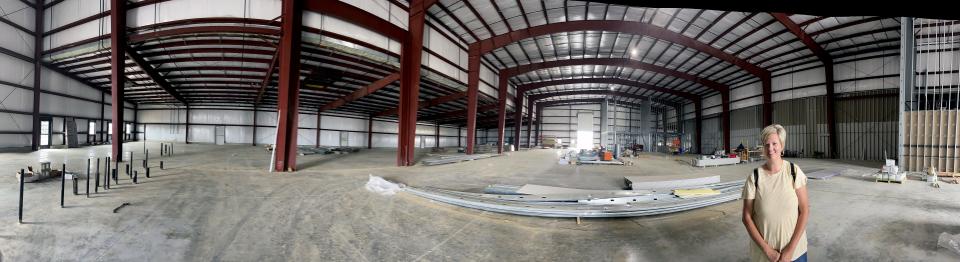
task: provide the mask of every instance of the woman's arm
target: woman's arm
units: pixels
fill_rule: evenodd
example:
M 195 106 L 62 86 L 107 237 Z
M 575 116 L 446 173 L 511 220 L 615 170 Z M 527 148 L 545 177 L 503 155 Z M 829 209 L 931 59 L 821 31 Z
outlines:
M 788 244 L 781 252 L 783 255 L 780 260 L 783 261 L 791 261 L 792 259 L 793 253 L 805 229 L 809 214 L 808 198 L 806 185 L 803 187 L 796 189 L 799 207 L 798 206 L 799 212 L 798 220 L 795 227 L 794 232 Z
M 752 218 L 753 208 L 753 203 L 754 199 L 744 199 L 743 209 L 742 214 L 742 221 L 746 228 L 748 233 L 751 238 L 764 252 L 770 261 L 777 261 L 780 257 L 780 253 L 769 246 L 767 242 L 764 240 Z

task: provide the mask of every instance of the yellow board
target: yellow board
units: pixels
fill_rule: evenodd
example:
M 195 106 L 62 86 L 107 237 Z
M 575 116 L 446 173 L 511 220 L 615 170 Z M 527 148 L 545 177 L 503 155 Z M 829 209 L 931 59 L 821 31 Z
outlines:
M 673 191 L 674 195 L 682 198 L 684 197 L 707 196 L 720 194 L 720 192 L 716 190 L 707 188 L 701 188 L 699 189 L 678 189 Z

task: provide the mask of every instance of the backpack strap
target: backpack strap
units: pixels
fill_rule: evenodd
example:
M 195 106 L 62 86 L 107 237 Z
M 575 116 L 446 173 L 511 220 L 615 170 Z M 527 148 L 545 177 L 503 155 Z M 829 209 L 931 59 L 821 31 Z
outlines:
M 754 177 L 754 184 L 756 192 L 757 193 L 759 193 L 758 181 L 759 177 L 759 168 L 755 168 L 753 173 Z
M 791 172 L 791 175 L 793 179 L 794 184 L 796 180 L 796 173 L 794 163 L 791 162 L 790 168 Z

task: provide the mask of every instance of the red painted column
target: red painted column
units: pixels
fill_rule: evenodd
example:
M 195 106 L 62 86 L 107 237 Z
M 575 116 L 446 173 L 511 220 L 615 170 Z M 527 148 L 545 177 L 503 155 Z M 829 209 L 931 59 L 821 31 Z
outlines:
M 368 118 L 368 128 L 367 147 L 368 149 L 372 149 L 372 145 L 373 127 L 373 118 L 374 117 L 370 116 Z M 318 131 L 319 133 L 319 128 Z
M 703 149 L 702 144 L 702 132 L 703 134 L 702 125 L 702 103 L 699 97 L 694 101 L 695 111 L 695 142 L 697 146 L 697 151 L 701 154 L 706 154 L 701 150 Z
M 400 102 L 398 115 L 399 121 L 399 131 L 397 161 L 397 166 L 410 166 L 415 164 L 414 159 L 415 137 L 419 96 L 420 72 L 423 45 L 423 37 L 426 9 L 424 0 L 412 0 L 410 4 L 408 26 L 408 33 L 402 46 L 400 60 Z
M 469 50 L 468 71 L 467 105 L 467 118 L 466 125 L 467 129 L 466 142 L 467 143 L 465 153 L 469 155 L 474 153 L 474 147 L 476 143 L 476 120 L 477 112 L 479 76 L 480 66 L 480 56 L 481 56 L 479 48 L 472 45 Z
M 764 127 L 773 124 L 772 109 L 772 80 L 769 73 L 761 77 L 762 89 L 762 97 L 763 103 L 762 107 Z
M 723 149 L 730 153 L 731 148 L 730 147 L 731 134 L 730 127 L 729 97 L 729 91 L 721 92 L 722 103 L 721 101 L 722 108 L 721 119 L 722 123 Z
M 282 34 L 280 40 L 278 98 L 278 117 L 275 153 L 275 171 L 296 171 L 296 165 L 298 120 L 299 106 L 300 51 L 301 41 L 302 13 L 300 6 L 302 2 L 295 0 L 283 0 L 281 6 L 281 26 Z
M 518 92 L 514 99 L 515 107 L 514 118 L 515 124 L 514 132 L 514 148 L 519 151 L 520 146 L 520 142 L 521 132 L 523 121 L 523 114 L 522 116 L 523 108 L 523 102 L 522 95 Z
M 122 150 L 124 133 L 123 130 L 124 125 L 123 121 L 124 115 L 124 82 L 126 78 L 124 69 L 126 57 L 125 57 L 127 45 L 126 37 L 126 0 L 111 0 L 111 49 L 111 88 L 112 104 L 111 108 L 112 114 L 112 147 L 111 156 L 118 161 L 122 160 L 123 148 Z M 41 30 L 40 27 L 35 30 Z
M 825 78 L 826 92 L 827 90 L 826 99 L 826 105 L 827 109 L 826 113 L 829 138 L 828 142 L 829 144 L 829 158 L 837 158 L 838 151 L 837 144 L 836 112 L 835 107 L 836 102 L 835 93 L 834 65 L 832 59 L 824 61 Z
M 507 82 L 507 78 L 505 72 L 501 72 L 499 76 L 498 93 L 498 104 L 497 108 L 498 114 L 497 125 L 498 123 L 497 140 L 497 150 L 498 154 L 503 154 L 504 138 L 505 131 L 506 109 L 506 101 L 508 94 L 507 89 L 508 87 Z
M 532 137 L 532 127 L 534 124 L 534 120 L 533 116 L 534 114 L 533 101 L 528 101 L 527 106 L 527 122 L 528 120 L 526 129 L 527 131 L 527 145 L 526 143 L 527 148 L 532 148 L 533 142 Z
M 539 146 L 541 141 L 541 133 L 542 127 L 543 111 L 544 107 L 541 105 L 537 105 L 536 116 L 536 123 L 537 125 L 536 129 L 536 133 L 533 139 L 534 139 L 534 144 L 535 146 Z

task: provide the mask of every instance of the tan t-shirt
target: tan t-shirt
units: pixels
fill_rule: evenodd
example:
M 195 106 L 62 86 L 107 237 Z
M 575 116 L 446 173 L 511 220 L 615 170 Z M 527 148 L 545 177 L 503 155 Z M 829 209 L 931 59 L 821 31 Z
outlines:
M 805 186 L 807 178 L 798 166 L 794 166 L 796 173 L 795 182 L 790 172 L 790 162 L 784 160 L 783 166 L 779 173 L 769 174 L 762 168 L 759 169 L 759 195 L 754 185 L 754 176 L 752 170 L 747 179 L 743 191 L 743 198 L 748 200 L 753 199 L 753 219 L 761 235 L 770 247 L 779 251 L 787 246 L 794 232 L 799 215 L 799 201 L 795 190 Z M 751 248 L 750 261 L 767 261 L 767 257 L 760 246 L 751 241 Z M 804 231 L 790 260 L 794 260 L 807 252 L 807 239 Z

